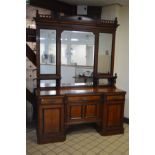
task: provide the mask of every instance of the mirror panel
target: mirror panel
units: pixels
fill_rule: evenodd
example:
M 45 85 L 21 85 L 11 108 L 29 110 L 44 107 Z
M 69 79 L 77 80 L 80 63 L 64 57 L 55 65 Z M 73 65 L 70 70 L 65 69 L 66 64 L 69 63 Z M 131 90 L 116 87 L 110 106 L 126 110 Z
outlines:
M 40 74 L 55 74 L 56 72 L 56 30 L 40 29 Z
M 61 81 L 61 85 L 64 86 L 79 85 L 90 84 L 88 85 L 92 84 L 93 79 L 92 74 L 93 76 L 94 57 L 94 47 L 95 37 L 93 33 L 92 32 L 74 31 L 63 31 L 61 35 L 61 77 L 62 77 Z
M 98 58 L 98 73 L 110 73 L 111 69 L 111 60 L 112 44 L 112 34 L 106 33 L 99 33 L 99 43 Z

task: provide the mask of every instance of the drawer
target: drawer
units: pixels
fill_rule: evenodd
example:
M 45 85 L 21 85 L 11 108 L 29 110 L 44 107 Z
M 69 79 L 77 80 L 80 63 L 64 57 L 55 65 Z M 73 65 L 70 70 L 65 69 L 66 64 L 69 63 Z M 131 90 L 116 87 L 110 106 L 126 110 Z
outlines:
M 70 97 L 69 95 L 68 100 L 68 102 L 83 102 L 96 101 L 100 100 L 100 96 L 74 96 Z
M 53 97 L 51 98 L 41 98 L 41 104 L 62 104 L 63 102 L 63 98 L 57 97 Z
M 111 96 L 107 96 L 107 100 L 109 101 L 114 100 L 124 100 L 125 98 L 125 96 L 123 95 L 109 95 Z

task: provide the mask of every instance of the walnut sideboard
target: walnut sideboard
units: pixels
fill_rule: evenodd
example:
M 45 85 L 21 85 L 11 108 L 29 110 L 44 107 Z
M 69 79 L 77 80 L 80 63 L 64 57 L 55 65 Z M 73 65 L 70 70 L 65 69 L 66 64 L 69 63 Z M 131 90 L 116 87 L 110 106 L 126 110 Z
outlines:
M 85 88 L 63 88 L 55 90 L 49 90 L 39 91 L 40 94 L 37 97 L 37 140 L 38 144 L 41 144 L 51 142 L 64 141 L 66 138 L 66 132 L 69 126 L 77 124 L 88 123 L 95 123 L 97 128 L 96 128 L 98 132 L 102 135 L 107 135 L 120 134 L 124 132 L 123 125 L 124 108 L 125 96 L 126 92 L 116 88 L 106 87 L 108 88 L 102 87 L 87 87 Z

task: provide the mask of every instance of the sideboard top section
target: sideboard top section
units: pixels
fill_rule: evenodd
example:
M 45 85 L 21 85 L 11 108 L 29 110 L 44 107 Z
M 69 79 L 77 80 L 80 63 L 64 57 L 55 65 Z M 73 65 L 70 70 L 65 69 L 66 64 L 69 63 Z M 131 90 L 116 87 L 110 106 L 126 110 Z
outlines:
M 40 96 L 54 96 L 61 95 L 59 96 L 63 95 L 61 96 L 66 95 L 79 95 L 77 94 L 81 95 L 84 94 L 82 95 L 90 94 L 88 95 L 101 94 L 109 94 L 107 95 L 115 93 L 116 94 L 124 93 L 125 94 L 126 92 L 122 90 L 116 88 L 112 88 L 108 87 L 109 88 L 101 87 L 88 87 L 86 88 L 62 88 L 54 90 L 44 90 L 40 91 Z

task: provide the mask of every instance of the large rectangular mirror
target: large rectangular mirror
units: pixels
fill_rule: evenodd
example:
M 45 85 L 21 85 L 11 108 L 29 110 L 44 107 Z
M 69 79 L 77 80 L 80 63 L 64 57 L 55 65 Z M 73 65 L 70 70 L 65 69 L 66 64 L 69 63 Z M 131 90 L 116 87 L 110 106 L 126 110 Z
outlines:
M 93 76 L 94 56 L 94 47 L 95 37 L 93 33 L 92 32 L 74 31 L 63 31 L 61 35 L 61 80 L 61 84 L 62 86 L 79 85 L 87 84 L 92 85 L 93 83 Z
M 98 58 L 98 73 L 102 73 L 106 74 L 107 72 L 107 74 L 111 72 L 111 60 L 112 44 L 112 34 L 108 33 L 99 33 L 99 43 Z
M 56 72 L 56 30 L 40 29 L 40 74 L 55 74 Z

